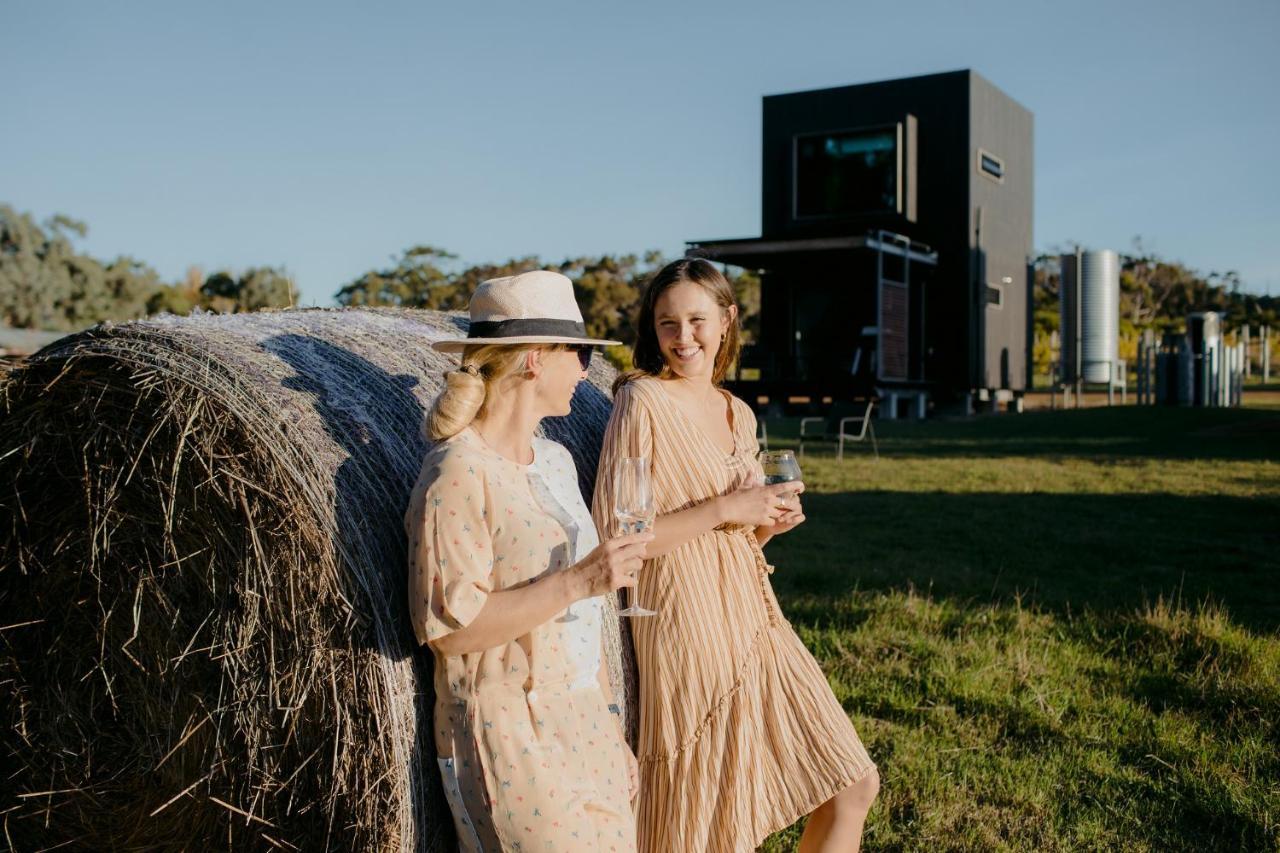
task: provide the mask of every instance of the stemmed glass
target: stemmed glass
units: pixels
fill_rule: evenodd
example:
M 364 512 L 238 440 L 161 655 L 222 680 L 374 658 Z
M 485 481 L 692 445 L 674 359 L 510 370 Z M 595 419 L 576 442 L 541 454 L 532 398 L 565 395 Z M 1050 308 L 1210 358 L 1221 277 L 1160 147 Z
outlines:
M 567 623 L 576 621 L 580 618 L 572 611 L 572 602 L 565 610 L 561 616 L 554 621 L 560 623 Z
M 647 457 L 627 457 L 619 460 L 615 474 L 614 487 L 614 510 L 623 535 L 642 532 L 653 525 L 656 513 Z M 654 616 L 657 612 L 643 607 L 638 602 L 638 586 L 632 589 L 630 606 L 618 612 L 624 616 Z

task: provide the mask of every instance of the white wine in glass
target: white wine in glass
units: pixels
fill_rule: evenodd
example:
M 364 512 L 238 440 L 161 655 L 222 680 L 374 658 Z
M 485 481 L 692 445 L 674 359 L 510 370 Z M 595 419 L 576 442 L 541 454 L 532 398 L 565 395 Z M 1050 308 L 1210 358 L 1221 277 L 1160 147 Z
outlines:
M 614 487 L 614 511 L 623 535 L 643 532 L 653 526 L 656 513 L 648 465 L 647 457 L 627 457 L 619 460 L 615 474 Z M 633 587 L 630 596 L 630 606 L 618 612 L 624 616 L 647 616 L 656 615 L 656 611 L 645 608 L 638 603 L 637 587 Z
M 780 451 L 762 451 L 758 454 L 764 476 L 764 485 L 770 485 L 799 481 L 801 477 L 801 471 L 793 452 L 789 450 Z
M 764 485 L 771 485 L 782 483 L 796 483 L 800 478 L 800 462 L 796 462 L 796 455 L 790 451 L 760 451 L 760 470 L 764 471 Z M 781 495 L 784 501 L 789 501 L 796 496 L 796 492 L 786 492 Z

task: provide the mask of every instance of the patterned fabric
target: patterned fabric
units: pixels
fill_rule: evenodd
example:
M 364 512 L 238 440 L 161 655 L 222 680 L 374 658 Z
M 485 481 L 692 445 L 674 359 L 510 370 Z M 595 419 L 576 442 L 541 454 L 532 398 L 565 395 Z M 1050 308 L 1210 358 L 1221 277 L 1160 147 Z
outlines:
M 571 609 L 578 618 L 569 622 L 563 614 L 506 644 L 480 652 L 451 656 L 435 655 L 435 736 L 441 771 L 462 851 L 520 851 L 635 850 L 634 822 L 628 800 L 624 749 L 596 678 L 600 662 L 599 600 L 577 602 Z M 468 429 L 428 453 L 405 518 L 410 548 L 410 605 L 415 632 L 421 642 L 431 642 L 465 626 L 480 612 L 491 593 L 527 584 L 574 564 L 576 550 L 595 540 L 581 528 L 587 513 L 579 496 L 569 452 L 549 441 L 536 442 L 534 466 L 519 465 L 490 450 L 474 430 Z M 556 516 L 568 519 L 581 529 L 565 528 Z
M 535 437 L 533 443 L 535 458 L 528 471 L 529 485 L 538 504 L 562 526 L 570 543 L 571 564 L 582 559 L 600 543 L 590 512 L 579 491 L 575 464 L 568 450 L 557 442 Z M 576 670 L 582 678 L 589 678 L 594 685 L 602 662 L 601 636 L 603 616 L 603 597 L 598 597 L 574 603 L 564 618 L 566 644 Z
M 819 667 L 781 613 L 768 576 L 771 570 L 750 528 L 730 525 L 702 534 L 646 565 L 639 577 L 639 598 L 658 615 L 631 621 L 640 682 L 638 835 L 641 851 L 753 851 L 770 833 L 790 825 L 875 768 Z M 756 457 L 755 417 L 745 403 L 730 396 L 734 453 L 727 455 L 677 407 L 657 379 L 645 378 L 627 384 L 618 393 L 603 447 L 592 514 L 602 535 L 613 534 L 613 470 L 618 458 L 643 455 L 650 458 L 658 515 L 689 508 L 762 476 Z

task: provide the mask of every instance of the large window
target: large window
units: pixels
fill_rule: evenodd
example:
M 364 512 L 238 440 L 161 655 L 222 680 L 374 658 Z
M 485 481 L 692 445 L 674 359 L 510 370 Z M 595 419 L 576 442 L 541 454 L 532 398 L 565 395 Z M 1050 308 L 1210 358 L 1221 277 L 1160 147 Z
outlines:
M 795 213 L 797 217 L 821 217 L 900 211 L 901 162 L 900 125 L 804 135 L 795 138 Z

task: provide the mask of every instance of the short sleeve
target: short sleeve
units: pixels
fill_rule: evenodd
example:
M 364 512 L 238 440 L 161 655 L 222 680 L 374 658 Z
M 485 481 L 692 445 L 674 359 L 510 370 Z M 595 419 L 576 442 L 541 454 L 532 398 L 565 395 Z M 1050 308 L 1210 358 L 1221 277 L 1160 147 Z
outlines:
M 740 446 L 749 449 L 753 459 L 760 450 L 758 434 L 758 421 L 755 414 L 747 403 L 736 396 L 730 395 L 730 403 L 734 411 L 734 422 L 739 431 Z
M 634 381 L 619 388 L 606 430 L 600 457 L 592 506 L 593 519 L 601 540 L 606 540 L 617 534 L 617 523 L 614 513 L 614 483 L 617 464 L 621 458 L 642 456 L 648 459 L 652 471 L 653 463 L 653 424 L 643 392 Z
M 422 498 L 406 525 L 409 538 L 409 576 L 411 609 L 414 629 L 420 642 L 431 642 L 466 626 L 479 614 L 492 590 L 493 551 L 487 511 L 484 467 L 447 454 L 429 476 Z
M 763 483 L 763 469 L 757 455 L 761 449 L 758 436 L 758 422 L 755 414 L 747 404 L 739 398 L 731 395 L 731 404 L 734 410 L 734 422 L 737 433 L 736 445 L 746 451 L 742 455 L 747 465 L 749 480 L 753 483 Z

